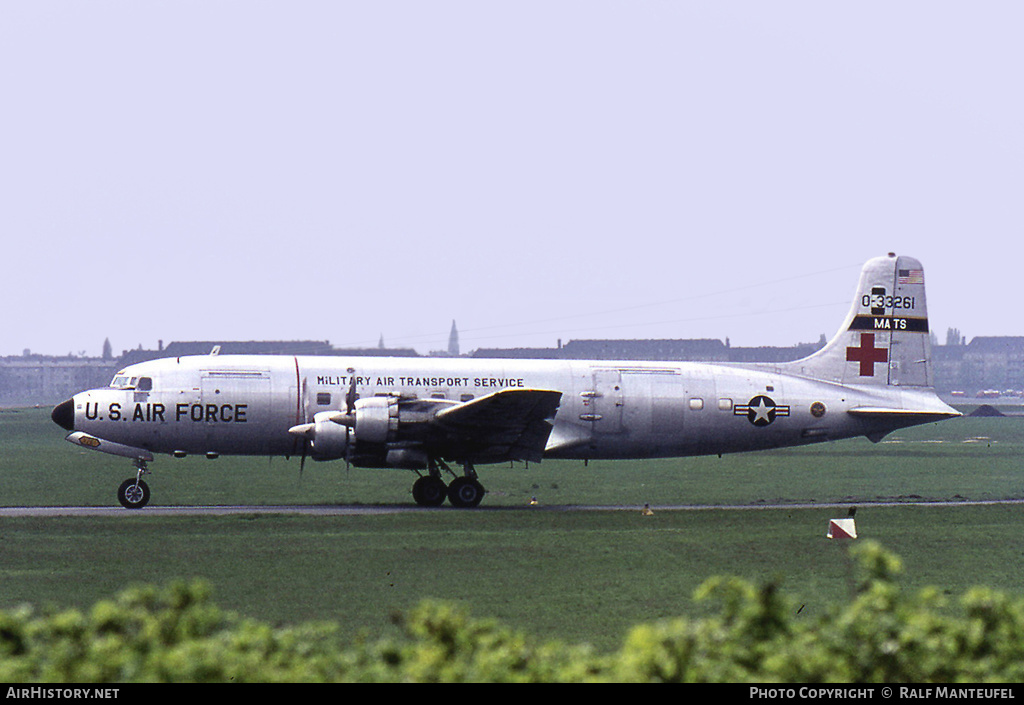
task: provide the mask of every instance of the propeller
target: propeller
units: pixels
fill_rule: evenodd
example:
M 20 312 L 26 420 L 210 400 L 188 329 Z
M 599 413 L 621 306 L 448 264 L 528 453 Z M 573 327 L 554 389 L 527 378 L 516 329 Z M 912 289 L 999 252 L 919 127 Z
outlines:
M 300 466 L 300 479 L 303 473 L 304 465 L 307 457 L 310 444 L 315 434 L 315 424 L 309 422 L 309 410 L 308 383 L 306 378 L 303 378 L 301 394 L 303 405 L 302 417 L 304 422 L 288 429 L 289 433 L 296 437 L 293 446 L 293 455 L 296 446 L 300 441 L 302 444 Z
M 311 421 L 309 394 L 307 378 L 302 381 L 303 418 L 304 422 L 288 429 L 289 433 L 296 437 L 295 443 L 302 443 L 300 466 L 300 477 L 301 477 L 309 450 L 316 437 L 317 423 L 325 417 L 334 423 L 351 428 L 355 427 L 356 380 L 353 369 L 349 367 L 350 383 L 345 396 L 345 402 L 346 410 L 331 413 L 321 412 L 312 417 Z M 345 456 L 347 466 L 350 459 L 350 449 L 346 449 Z
M 346 406 L 346 418 L 344 422 L 350 428 L 354 428 L 355 424 L 355 404 L 357 396 L 356 389 L 356 379 L 354 373 L 354 368 L 348 368 L 350 379 L 349 389 L 346 394 L 345 400 Z M 346 474 L 350 469 L 350 463 L 352 452 L 351 443 L 346 449 L 345 455 L 346 467 Z
M 357 396 L 356 389 L 356 379 L 354 375 L 355 371 L 354 368 L 348 368 L 348 372 L 350 377 L 350 385 L 345 397 L 347 414 L 351 417 L 354 413 L 354 409 Z

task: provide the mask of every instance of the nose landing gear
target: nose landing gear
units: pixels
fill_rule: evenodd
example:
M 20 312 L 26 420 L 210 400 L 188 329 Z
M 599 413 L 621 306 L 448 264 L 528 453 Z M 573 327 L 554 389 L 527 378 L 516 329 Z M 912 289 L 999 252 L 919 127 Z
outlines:
M 118 490 L 118 499 L 120 504 L 127 509 L 140 509 L 146 505 L 150 498 L 150 491 L 147 484 L 141 479 L 142 475 L 149 472 L 146 460 L 136 459 L 134 463 L 137 471 L 135 479 L 127 479 L 120 486 Z

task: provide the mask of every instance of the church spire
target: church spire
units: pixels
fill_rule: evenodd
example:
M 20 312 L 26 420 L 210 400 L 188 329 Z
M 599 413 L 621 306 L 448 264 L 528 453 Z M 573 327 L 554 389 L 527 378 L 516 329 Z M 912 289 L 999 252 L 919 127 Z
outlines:
M 448 345 L 448 354 L 452 356 L 459 356 L 459 336 L 455 321 L 453 318 Z

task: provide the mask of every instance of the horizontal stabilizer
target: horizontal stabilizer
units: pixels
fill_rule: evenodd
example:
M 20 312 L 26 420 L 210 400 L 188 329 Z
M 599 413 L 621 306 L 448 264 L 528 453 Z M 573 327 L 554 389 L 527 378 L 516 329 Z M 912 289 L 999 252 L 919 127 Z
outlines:
M 922 423 L 932 420 L 937 421 L 962 416 L 962 414 L 949 407 L 945 409 L 913 409 L 878 407 L 856 407 L 848 410 L 848 413 L 856 417 L 872 419 L 881 419 L 894 420 L 903 419 L 917 423 Z

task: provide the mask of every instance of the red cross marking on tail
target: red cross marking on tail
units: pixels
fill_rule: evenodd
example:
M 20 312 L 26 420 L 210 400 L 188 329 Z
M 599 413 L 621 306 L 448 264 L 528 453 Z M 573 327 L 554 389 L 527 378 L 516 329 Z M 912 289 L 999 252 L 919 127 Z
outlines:
M 860 347 L 846 347 L 846 360 L 860 363 L 859 376 L 874 376 L 874 363 L 884 363 L 888 361 L 888 352 L 886 348 L 874 348 L 875 333 L 861 333 L 860 340 Z

